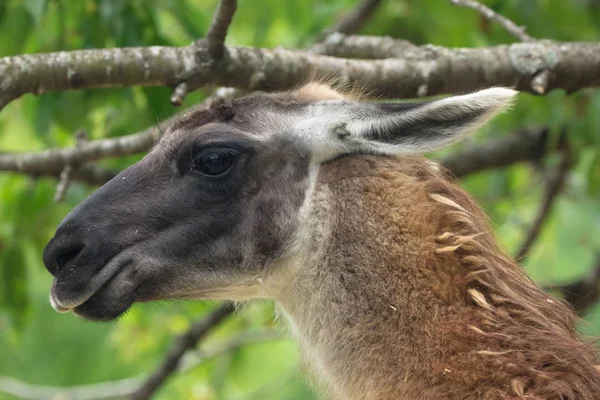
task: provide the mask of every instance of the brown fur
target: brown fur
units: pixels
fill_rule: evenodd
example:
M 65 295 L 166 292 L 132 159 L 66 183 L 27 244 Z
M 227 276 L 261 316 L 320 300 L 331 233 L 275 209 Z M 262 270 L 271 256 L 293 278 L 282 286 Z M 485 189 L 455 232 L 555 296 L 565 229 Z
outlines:
M 332 393 L 339 398 L 366 399 L 489 399 L 588 400 L 600 398 L 600 376 L 594 367 L 597 360 L 591 347 L 582 342 L 575 331 L 576 316 L 566 304 L 549 296 L 534 284 L 516 264 L 499 249 L 482 212 L 466 193 L 433 168 L 423 157 L 404 157 L 397 159 L 374 157 L 354 157 L 338 160 L 323 166 L 316 198 L 327 191 L 327 211 L 314 204 L 318 218 L 330 218 L 331 236 L 319 262 L 296 279 L 294 289 L 303 300 L 302 311 L 296 313 L 296 326 L 311 363 L 317 365 L 317 375 L 333 384 Z M 326 234 L 318 234 L 313 246 L 320 247 Z

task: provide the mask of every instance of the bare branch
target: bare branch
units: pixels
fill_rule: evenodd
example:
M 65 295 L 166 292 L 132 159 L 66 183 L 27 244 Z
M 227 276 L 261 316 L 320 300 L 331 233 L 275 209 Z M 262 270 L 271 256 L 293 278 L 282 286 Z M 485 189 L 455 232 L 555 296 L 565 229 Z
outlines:
M 585 87 L 600 86 L 598 67 L 600 63 L 600 43 L 538 41 L 486 48 L 468 49 L 447 48 L 428 45 L 414 48 L 412 52 L 397 59 L 373 60 L 348 60 L 299 51 L 280 49 L 260 49 L 230 46 L 226 48 L 228 56 L 220 61 L 220 67 L 216 71 L 206 46 L 125 48 L 89 50 L 15 56 L 0 58 L 0 107 L 25 94 L 99 87 L 162 86 L 174 87 L 185 81 L 189 92 L 206 85 L 235 87 L 248 90 L 286 90 L 296 85 L 316 70 L 338 77 L 347 82 L 360 82 L 368 90 L 386 98 L 403 98 L 436 94 L 465 92 L 496 85 L 513 86 L 521 90 L 531 91 L 530 82 L 540 72 L 547 68 L 552 74 L 547 90 L 561 88 L 572 91 Z M 347 37 L 340 44 L 348 53 L 352 48 L 345 45 Z
M 208 43 L 208 52 L 213 58 L 218 59 L 223 56 L 225 49 L 224 44 L 228 29 L 232 21 L 233 16 L 237 8 L 237 0 L 221 0 L 213 18 L 211 25 L 205 39 Z
M 276 340 L 285 338 L 280 331 L 272 329 L 265 329 L 265 330 L 253 332 L 244 332 L 234 337 L 227 340 L 219 345 L 213 345 L 209 348 L 192 351 L 186 354 L 182 361 L 179 369 L 181 373 L 185 373 L 194 368 L 200 365 L 207 360 L 226 353 L 247 345 Z
M 150 398 L 153 394 L 168 378 L 177 369 L 182 358 L 186 352 L 196 346 L 197 342 L 216 326 L 225 318 L 234 312 L 234 306 L 230 303 L 225 303 L 210 314 L 205 318 L 193 324 L 189 330 L 184 334 L 176 339 L 174 346 L 170 351 L 154 373 L 148 378 L 144 384 L 131 395 L 131 400 L 144 400 Z
M 61 202 L 68 187 L 70 182 L 70 177 L 73 170 L 72 165 L 67 165 L 61 172 L 59 177 L 59 181 L 57 185 L 55 194 L 54 198 L 54 202 Z
M 596 258 L 595 265 L 587 276 L 580 280 L 569 284 L 551 287 L 547 289 L 553 290 L 557 290 L 561 292 L 564 300 L 571 304 L 576 311 L 581 315 L 585 314 L 591 307 L 595 305 L 600 298 L 600 252 Z
M 188 91 L 187 84 L 186 82 L 182 82 L 176 86 L 170 99 L 171 104 L 177 106 L 181 105 Z
M 145 381 L 142 375 L 123 379 L 92 384 L 68 387 L 59 387 L 29 384 L 9 377 L 0 377 L 0 391 L 23 399 L 40 400 L 55 400 L 61 398 L 72 400 L 98 400 L 121 399 L 134 393 Z M 223 354 L 231 352 L 244 346 L 287 338 L 278 331 L 273 329 L 265 329 L 261 331 L 242 332 L 219 344 L 198 350 L 187 352 L 177 370 L 183 374 L 193 369 L 208 360 Z
M 358 32 L 382 2 L 382 0 L 360 0 L 354 9 L 352 10 L 339 21 L 331 27 L 326 29 L 322 33 L 323 37 L 332 33 L 336 32 L 344 34 L 353 34 Z
M 477 11 L 486 18 L 490 20 L 498 23 L 507 31 L 523 42 L 529 42 L 535 40 L 525 32 L 526 27 L 519 27 L 511 20 L 497 13 L 488 7 L 474 0 L 450 0 L 450 3 L 456 6 L 470 8 Z
M 60 175 L 59 182 L 57 185 L 56 191 L 54 199 L 55 202 L 60 202 L 64 196 L 69 185 L 73 168 L 72 164 L 67 164 L 63 169 Z M 88 142 L 88 136 L 86 130 L 79 130 L 75 133 L 76 143 L 76 147 L 79 148 Z
M 138 133 L 126 136 L 93 141 L 83 144 L 77 148 L 54 149 L 36 152 L 12 154 L 8 153 L 0 153 L 0 171 L 12 171 L 21 172 L 36 176 L 58 176 L 64 167 L 71 164 L 74 168 L 86 162 L 107 158 L 130 155 L 140 153 L 149 150 L 161 134 L 160 124 Z
M 442 160 L 442 165 L 449 170 L 457 177 L 463 177 L 469 174 L 489 169 L 506 167 L 515 163 L 526 161 L 535 161 L 540 159 L 547 153 L 548 130 L 545 126 L 541 128 L 519 131 L 504 137 L 488 141 L 484 144 L 471 146 L 455 153 Z
M 409 60 L 421 58 L 424 50 L 408 41 L 385 36 L 378 37 L 374 36 L 347 35 L 340 33 L 334 32 L 325 38 L 325 40 L 312 46 L 310 51 L 314 53 L 331 56 L 364 59 L 372 59 L 401 58 Z
M 13 378 L 0 376 L 0 391 L 22 399 L 37 400 L 55 400 L 59 399 L 82 400 L 104 400 L 121 399 L 131 393 L 132 386 L 136 388 L 142 378 L 136 377 L 88 385 L 84 385 L 73 387 L 57 387 L 41 385 L 34 385 L 22 382 Z
M 520 27 L 507 18 L 495 12 L 488 7 L 474 0 L 450 0 L 451 4 L 474 9 L 488 19 L 497 22 L 513 35 L 523 42 L 532 42 L 537 40 L 525 33 L 525 27 Z M 546 94 L 551 77 L 551 73 L 549 69 L 542 69 L 532 77 L 530 84 L 530 88 L 533 93 L 540 95 Z
M 543 199 L 538 212 L 526 236 L 515 257 L 520 263 L 525 258 L 539 234 L 544 223 L 550 212 L 556 198 L 563 186 L 572 163 L 572 153 L 565 142 L 561 152 L 561 158 L 559 164 L 550 176 L 547 181 Z
M 198 47 L 199 53 L 202 53 L 202 47 L 206 48 L 210 59 L 206 61 L 208 65 L 214 65 L 214 61 L 220 61 L 223 57 L 225 50 L 224 44 L 228 29 L 232 21 L 233 16 L 237 8 L 237 0 L 221 0 L 215 13 L 207 34 L 204 38 L 200 39 L 195 42 L 194 47 Z M 177 106 L 181 105 L 189 90 L 187 80 L 189 75 L 185 74 L 180 80 L 174 88 L 173 93 L 170 99 L 171 104 Z
M 544 95 L 548 89 L 549 82 L 551 78 L 551 73 L 548 69 L 544 69 L 535 75 L 531 81 L 531 88 L 534 93 L 540 95 Z

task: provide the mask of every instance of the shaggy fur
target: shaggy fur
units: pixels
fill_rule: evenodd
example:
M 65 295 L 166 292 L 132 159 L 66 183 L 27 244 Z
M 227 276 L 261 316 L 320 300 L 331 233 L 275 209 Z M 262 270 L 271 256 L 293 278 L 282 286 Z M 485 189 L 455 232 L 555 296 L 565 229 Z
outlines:
M 329 229 L 315 232 L 313 267 L 300 272 L 287 294 L 292 300 L 281 299 L 282 304 L 302 302 L 288 313 L 307 354 L 307 362 L 316 369 L 315 375 L 326 381 L 333 397 L 341 399 L 420 399 L 424 400 L 479 399 L 591 400 L 600 398 L 600 376 L 594 367 L 597 360 L 592 349 L 579 338 L 574 327 L 577 318 L 571 309 L 561 301 L 552 298 L 533 283 L 517 265 L 499 249 L 482 212 L 466 193 L 419 155 L 388 158 L 364 156 L 340 159 L 323 166 L 314 203 L 314 219 L 323 221 L 318 225 Z

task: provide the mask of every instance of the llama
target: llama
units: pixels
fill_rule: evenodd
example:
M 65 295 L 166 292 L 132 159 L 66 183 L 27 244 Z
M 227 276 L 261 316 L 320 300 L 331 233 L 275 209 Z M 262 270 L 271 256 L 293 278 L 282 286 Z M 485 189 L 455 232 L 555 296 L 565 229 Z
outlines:
M 598 361 L 593 349 L 577 335 L 575 313 L 563 302 L 544 293 L 498 245 L 479 206 L 437 165 L 419 154 L 451 144 L 475 130 L 510 104 L 516 92 L 501 87 L 427 102 L 377 103 L 350 97 L 325 84 L 311 83 L 292 91 L 268 94 L 260 93 L 233 100 L 221 100 L 188 112 L 168 128 L 160 142 L 142 159 L 96 191 L 65 218 L 44 251 L 44 264 L 55 277 L 49 297 L 54 309 L 94 320 L 113 320 L 136 302 L 183 298 L 245 300 L 263 298 L 275 300 L 300 345 L 303 357 L 325 397 L 338 399 L 395 399 L 404 400 L 495 399 L 600 400 L 600 375 L 594 366 Z

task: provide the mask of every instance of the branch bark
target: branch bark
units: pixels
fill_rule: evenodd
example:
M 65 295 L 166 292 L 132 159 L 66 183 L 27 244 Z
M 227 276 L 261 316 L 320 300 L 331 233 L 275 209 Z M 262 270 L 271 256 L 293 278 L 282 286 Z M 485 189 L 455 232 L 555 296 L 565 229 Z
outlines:
M 466 92 L 494 85 L 513 86 L 520 90 L 531 91 L 531 80 L 545 68 L 553 73 L 548 85 L 548 90 L 560 88 L 570 91 L 600 85 L 600 43 L 576 42 L 555 42 L 546 40 L 476 49 L 453 49 L 429 45 L 417 47 L 395 59 L 373 60 L 343 59 L 306 52 L 281 49 L 263 49 L 228 46 L 217 70 L 205 44 L 182 47 L 144 47 L 90 50 L 14 56 L 0 59 L 0 108 L 24 94 L 101 87 L 160 86 L 176 87 L 180 82 L 186 82 L 189 91 L 205 85 L 229 86 L 249 90 L 282 90 L 291 88 L 306 78 L 315 69 L 349 82 L 358 81 L 368 90 L 386 98 L 401 98 L 449 93 Z M 329 40 L 327 50 L 337 56 L 359 57 L 363 47 L 355 48 L 349 45 L 358 41 L 353 37 L 343 37 L 334 47 Z M 377 39 L 364 39 L 375 44 Z
M 232 303 L 225 303 L 210 314 L 205 318 L 193 324 L 191 328 L 183 335 L 177 338 L 173 347 L 153 374 L 151 374 L 144 384 L 131 395 L 131 400 L 142 400 L 149 399 L 153 394 L 168 378 L 177 369 L 182 358 L 187 351 L 195 347 L 198 341 L 202 338 L 212 329 L 228 316 L 233 313 L 234 307 Z
M 361 0 L 356 6 L 353 10 L 352 10 L 338 22 L 331 27 L 323 31 L 322 35 L 326 37 L 328 35 L 335 32 L 346 34 L 352 34 L 358 32 L 375 11 L 382 2 L 382 0 Z
M 150 149 L 161 134 L 160 124 L 138 133 L 122 137 L 105 139 L 87 142 L 76 148 L 51 149 L 39 152 L 20 153 L 16 154 L 6 153 L 0 153 L 0 170 L 22 172 L 36 176 L 58 176 L 65 166 L 71 165 L 75 168 L 87 162 L 106 158 L 110 158 L 141 153 Z M 87 169 L 86 176 L 90 176 L 91 170 Z
M 534 41 L 534 38 L 525 33 L 525 27 L 519 27 L 511 20 L 497 13 L 490 8 L 474 0 L 450 0 L 451 4 L 461 7 L 465 7 L 473 9 L 477 11 L 486 18 L 490 20 L 498 23 L 507 31 L 523 42 L 527 42 Z
M 234 14 L 237 8 L 237 0 L 221 0 L 213 18 L 211 25 L 205 38 L 207 42 L 209 55 L 216 59 L 220 59 L 223 55 L 225 49 L 224 44 L 228 29 L 231 24 Z
M 519 27 L 511 20 L 495 12 L 488 7 L 474 0 L 450 0 L 451 4 L 463 7 L 471 8 L 477 11 L 486 18 L 492 21 L 499 23 L 506 30 L 523 42 L 534 42 L 536 39 L 528 35 L 525 31 L 525 27 Z M 531 91 L 536 94 L 541 95 L 545 94 L 548 89 L 548 85 L 551 78 L 551 70 L 544 68 L 536 73 L 532 78 L 530 84 Z
M 144 376 L 135 376 L 128 378 L 91 384 L 68 387 L 58 387 L 26 383 L 13 378 L 0 376 L 0 392 L 6 393 L 19 398 L 34 400 L 55 400 L 59 399 L 80 400 L 99 400 L 122 399 L 134 393 L 144 382 Z M 270 329 L 259 331 L 242 332 L 217 345 L 204 349 L 187 352 L 177 371 L 182 374 L 186 373 L 210 359 L 236 350 L 244 346 L 271 341 L 285 339 L 286 337 L 276 330 Z
M 552 287 L 551 289 L 560 291 L 563 295 L 563 299 L 573 306 L 580 316 L 581 315 L 585 314 L 591 307 L 595 305 L 600 298 L 600 252 L 596 259 L 595 265 L 587 276 L 581 280 L 569 284 Z
M 521 264 L 527 255 L 538 236 L 541 231 L 543 225 L 549 215 L 553 205 L 557 197 L 564 185 L 567 175 L 572 163 L 572 154 L 566 143 L 562 143 L 561 158 L 558 166 L 552 171 L 547 179 L 546 187 L 544 192 L 544 196 L 537 214 L 520 247 L 515 257 Z M 564 141 L 566 139 L 560 139 Z
M 547 153 L 548 131 L 546 127 L 519 131 L 504 137 L 490 140 L 484 144 L 471 146 L 466 148 L 451 155 L 442 160 L 442 165 L 453 173 L 457 177 L 463 177 L 467 175 L 489 169 L 505 167 L 517 163 L 527 161 L 535 161 L 540 159 Z

